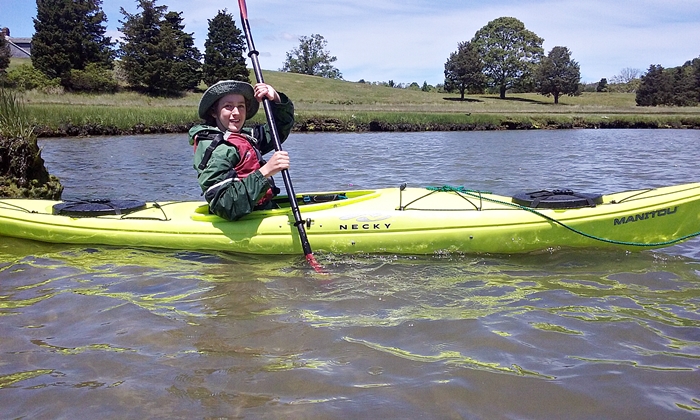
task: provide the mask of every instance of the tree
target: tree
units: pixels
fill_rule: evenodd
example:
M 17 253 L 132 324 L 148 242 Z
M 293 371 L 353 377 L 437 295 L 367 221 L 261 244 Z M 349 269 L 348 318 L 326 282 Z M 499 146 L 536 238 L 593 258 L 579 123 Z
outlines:
M 578 63 L 571 58 L 571 54 L 567 47 L 560 46 L 556 46 L 541 61 L 535 72 L 535 91 L 546 96 L 554 96 L 554 103 L 559 104 L 559 95 L 564 94 L 572 96 L 580 93 L 579 87 L 580 79 L 580 68 Z
M 672 96 L 670 105 L 681 106 L 695 106 L 698 102 L 694 69 L 688 61 L 684 65 L 670 70 L 672 81 Z
M 4 32 L 0 34 L 0 75 L 4 75 L 10 63 L 11 52 L 9 44 L 5 38 Z
M 627 93 L 634 92 L 638 89 L 640 82 L 639 78 L 642 72 L 641 70 L 630 67 L 621 69 L 620 73 L 612 77 L 610 81 L 611 85 L 609 88 L 610 91 L 619 92 L 625 92 Z
M 608 92 L 608 82 L 606 78 L 601 78 L 596 87 L 596 92 Z
M 465 92 L 474 92 L 481 93 L 486 85 L 486 77 L 483 73 L 484 66 L 478 51 L 472 42 L 459 42 L 457 51 L 452 53 L 445 64 L 445 91 L 450 92 L 456 90 L 460 92 L 461 100 L 464 100 Z
M 128 84 L 149 94 L 156 95 L 172 95 L 187 89 L 193 89 L 199 82 L 199 60 L 201 55 L 193 45 L 192 35 L 183 31 L 181 13 L 167 12 L 167 6 L 156 6 L 156 0 L 138 0 L 138 6 L 143 12 L 131 15 L 121 7 L 121 12 L 125 18 L 120 29 L 124 37 L 120 44 L 121 66 L 124 70 Z
M 115 52 L 112 49 L 113 43 L 110 37 L 105 36 L 106 28 L 105 23 L 106 17 L 101 8 L 102 0 L 67 1 L 63 0 L 37 0 L 37 17 L 33 19 L 35 31 L 32 41 L 32 65 L 50 78 L 60 78 L 63 85 L 70 88 L 70 70 L 84 70 L 89 64 L 93 63 L 104 69 L 112 69 Z
M 202 69 L 204 84 L 211 85 L 220 80 L 237 80 L 250 83 L 250 75 L 246 65 L 246 60 L 243 54 L 246 48 L 245 37 L 241 31 L 236 27 L 234 19 L 226 10 L 220 10 L 216 16 L 209 21 L 208 36 L 205 42 L 204 64 Z
M 299 38 L 300 44 L 298 48 L 287 53 L 286 61 L 280 71 L 311 75 L 334 79 L 342 79 L 342 73 L 331 64 L 337 60 L 336 56 L 331 56 L 329 52 L 325 50 L 327 43 L 323 36 L 317 34 L 313 34 L 309 37 L 303 36 Z
M 516 18 L 508 17 L 501 17 L 490 22 L 476 33 L 471 42 L 475 45 L 484 63 L 484 71 L 488 79 L 489 85 L 498 89 L 500 93 L 500 98 L 504 99 L 507 90 L 520 84 L 526 84 L 536 65 L 544 54 L 542 46 L 543 39 L 525 28 L 524 24 Z
M 660 105 L 683 106 L 697 106 L 700 101 L 700 57 L 682 64 L 682 66 L 665 69 L 659 65 L 651 65 L 646 74 L 642 76 L 639 88 L 636 95 L 636 102 L 638 106 L 656 106 Z
M 638 106 L 655 106 L 670 103 L 672 87 L 672 79 L 662 66 L 658 65 L 651 65 L 644 76 L 641 77 L 641 84 L 637 91 L 635 100 Z
M 174 53 L 173 76 L 175 77 L 178 89 L 192 90 L 196 88 L 201 79 L 201 60 L 202 56 L 198 49 L 194 46 L 194 39 L 191 33 L 184 32 L 181 13 L 174 12 L 170 12 L 166 14 L 162 23 L 164 39 L 172 39 L 174 42 Z
M 692 60 L 691 64 L 694 69 L 695 79 L 695 88 L 698 102 L 700 102 L 700 57 L 697 58 Z
M 170 72 L 172 64 L 172 55 L 168 56 L 163 49 L 160 23 L 167 9 L 167 6 L 155 6 L 155 0 L 139 0 L 138 8 L 143 12 L 131 15 L 122 6 L 120 10 L 126 19 L 119 21 L 123 25 L 119 29 L 123 35 L 123 41 L 120 41 L 120 55 L 127 82 L 132 87 L 143 89 L 148 93 L 156 94 L 170 90 L 170 79 L 166 77 Z
M 641 70 L 627 67 L 629 68 L 623 68 L 618 75 L 611 77 L 611 83 L 620 84 L 628 84 L 634 80 L 638 79 L 641 73 Z

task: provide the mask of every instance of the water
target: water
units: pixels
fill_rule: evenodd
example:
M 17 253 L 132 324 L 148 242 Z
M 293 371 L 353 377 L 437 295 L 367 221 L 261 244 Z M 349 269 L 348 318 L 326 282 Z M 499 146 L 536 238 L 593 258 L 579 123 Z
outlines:
M 564 251 L 514 256 L 363 256 L 317 255 L 329 274 L 319 276 L 298 257 L 255 257 L 226 254 L 50 245 L 0 238 L 0 418 L 305 418 L 457 418 L 692 419 L 700 414 L 700 239 L 665 249 L 631 254 L 613 251 Z M 284 146 L 292 154 L 291 176 L 297 192 L 374 188 L 408 183 L 413 186 L 461 185 L 508 195 L 522 189 L 566 187 L 589 193 L 699 181 L 697 130 L 584 130 L 571 131 L 375 134 L 294 134 Z M 41 144 L 48 168 L 67 186 L 63 198 L 200 199 L 184 135 L 43 140 Z

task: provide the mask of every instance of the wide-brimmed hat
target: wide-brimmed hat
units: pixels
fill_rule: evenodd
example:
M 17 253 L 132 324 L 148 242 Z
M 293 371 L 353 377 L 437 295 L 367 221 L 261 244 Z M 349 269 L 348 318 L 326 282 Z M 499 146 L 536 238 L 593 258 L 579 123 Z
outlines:
M 205 120 L 210 117 L 210 108 L 221 98 L 229 94 L 239 94 L 244 97 L 246 104 L 246 120 L 252 118 L 257 112 L 259 108 L 259 103 L 254 97 L 254 91 L 252 85 L 245 82 L 230 80 L 226 80 L 215 83 L 206 90 L 201 99 L 199 104 L 198 111 L 199 117 Z

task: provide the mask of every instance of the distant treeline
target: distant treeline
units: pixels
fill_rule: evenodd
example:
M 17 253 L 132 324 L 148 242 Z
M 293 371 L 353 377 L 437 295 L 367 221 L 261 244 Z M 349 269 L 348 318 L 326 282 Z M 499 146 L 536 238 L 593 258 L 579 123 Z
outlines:
M 661 105 L 674 106 L 697 106 L 700 102 L 700 58 L 696 58 L 680 66 L 666 69 L 659 65 L 651 65 L 645 74 L 641 78 L 641 83 L 636 93 L 636 102 L 638 106 L 657 106 Z

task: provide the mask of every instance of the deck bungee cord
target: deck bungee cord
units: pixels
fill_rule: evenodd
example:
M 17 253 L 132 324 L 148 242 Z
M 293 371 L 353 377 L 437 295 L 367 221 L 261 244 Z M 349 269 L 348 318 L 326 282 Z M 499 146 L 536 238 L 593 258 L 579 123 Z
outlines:
M 661 247 L 675 244 L 694 237 L 700 236 L 700 231 L 685 235 L 671 240 L 658 242 L 648 242 L 644 243 L 640 242 L 622 241 L 614 240 L 593 235 L 583 232 L 547 215 L 540 212 L 533 208 L 510 202 L 490 198 L 482 195 L 492 193 L 476 190 L 470 190 L 463 187 L 443 186 L 439 187 L 426 187 L 431 193 L 414 200 L 405 206 L 399 208 L 405 211 L 407 206 L 436 192 L 454 192 L 474 206 L 476 210 L 481 211 L 483 207 L 474 205 L 466 196 L 477 198 L 481 201 L 487 201 L 511 207 L 529 212 L 560 226 L 572 232 L 587 238 L 607 243 L 626 246 L 649 247 Z M 644 191 L 619 201 L 618 202 L 612 201 L 611 204 L 617 204 L 636 196 L 644 193 Z M 653 190 L 647 189 L 646 192 Z
M 42 212 L 35 210 L 30 210 L 19 205 L 0 200 L 0 208 L 19 211 L 24 213 L 42 215 L 63 216 L 75 218 L 100 218 L 108 216 L 119 216 L 119 220 L 139 220 L 168 221 L 172 220 L 165 211 L 164 207 L 185 202 L 183 201 L 175 201 L 162 204 L 156 202 L 146 203 L 144 202 L 137 208 L 122 212 L 118 201 L 113 202 L 107 199 L 100 199 L 96 200 L 63 200 L 52 206 L 52 212 Z M 157 209 L 162 213 L 163 217 L 150 217 L 138 216 L 137 213 L 150 210 Z M 79 206 L 84 205 L 90 206 L 96 204 L 106 206 L 97 211 L 92 210 L 88 208 L 81 210 Z M 105 211 L 106 207 L 112 209 L 112 212 Z

